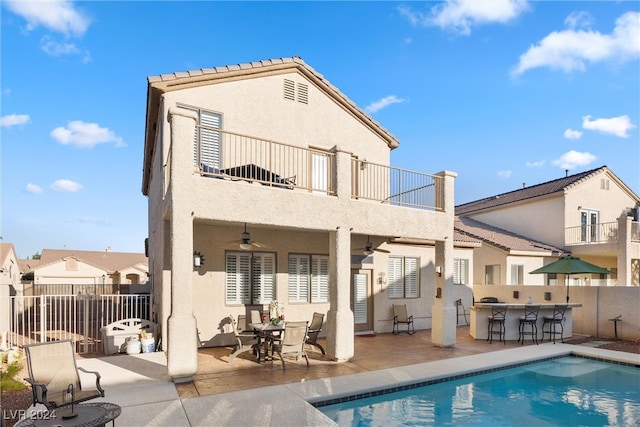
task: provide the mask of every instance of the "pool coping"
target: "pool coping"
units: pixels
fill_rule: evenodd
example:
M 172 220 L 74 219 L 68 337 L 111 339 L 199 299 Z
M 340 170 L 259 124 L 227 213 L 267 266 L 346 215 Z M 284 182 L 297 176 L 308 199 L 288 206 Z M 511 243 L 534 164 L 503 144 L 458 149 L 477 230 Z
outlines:
M 528 346 L 385 369 L 322 379 L 312 380 L 215 395 L 183 399 L 183 406 L 188 415 L 192 425 L 268 425 L 297 426 L 301 425 L 332 426 L 337 425 L 313 405 L 320 402 L 347 397 L 364 395 L 384 389 L 407 386 L 412 384 L 464 375 L 486 370 L 497 369 L 538 360 L 573 355 L 595 359 L 640 366 L 640 355 L 577 345 L 545 343 L 535 346 Z

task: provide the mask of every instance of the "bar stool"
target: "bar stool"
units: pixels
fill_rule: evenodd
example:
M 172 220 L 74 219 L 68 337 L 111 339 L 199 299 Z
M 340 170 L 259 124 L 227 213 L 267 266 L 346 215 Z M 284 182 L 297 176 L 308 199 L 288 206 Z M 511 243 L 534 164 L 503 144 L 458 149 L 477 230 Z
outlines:
M 518 342 L 524 345 L 525 335 L 531 335 L 532 341 L 538 344 L 537 333 L 538 335 L 537 326 L 537 322 L 540 305 L 525 305 L 524 312 L 524 316 L 521 316 L 519 320 L 519 337 Z M 527 326 L 530 326 L 530 332 L 525 331 Z
M 563 343 L 563 327 L 564 315 L 566 310 L 568 306 L 565 304 L 555 304 L 554 307 L 553 316 L 543 316 L 543 323 L 542 327 L 543 333 L 542 341 L 544 341 L 544 337 L 545 333 L 549 333 L 549 339 L 550 341 L 553 334 L 553 342 L 555 345 L 556 339 L 556 335 L 560 333 L 561 340 Z M 557 324 L 561 327 L 559 333 L 556 328 Z M 549 325 L 545 332 L 545 327 L 548 323 Z
M 491 305 L 492 312 L 492 316 L 488 316 L 488 333 L 487 340 L 492 344 L 492 339 L 494 334 L 498 334 L 500 340 L 506 345 L 505 333 L 506 331 L 505 326 L 505 322 L 507 309 L 507 305 Z M 494 326 L 498 326 L 498 330 L 494 330 Z

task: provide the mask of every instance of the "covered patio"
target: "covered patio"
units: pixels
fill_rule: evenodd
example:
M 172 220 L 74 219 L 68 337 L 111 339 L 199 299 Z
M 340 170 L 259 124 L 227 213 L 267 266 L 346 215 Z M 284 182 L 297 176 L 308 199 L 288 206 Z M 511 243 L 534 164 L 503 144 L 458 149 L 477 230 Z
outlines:
M 431 344 L 431 330 L 419 330 L 413 335 L 402 333 L 395 335 L 390 333 L 355 335 L 355 355 L 350 361 L 338 363 L 330 360 L 327 356 L 323 356 L 317 348 L 306 346 L 310 365 L 308 369 L 304 360 L 286 360 L 287 369 L 283 371 L 280 360 L 258 364 L 250 352 L 245 352 L 234 359 L 233 363 L 227 363 L 233 348 L 227 347 L 201 348 L 198 352 L 198 371 L 192 382 L 175 385 L 181 398 L 213 395 L 230 392 L 339 376 L 472 355 L 532 345 L 529 339 L 523 345 L 515 341 L 509 341 L 505 344 L 495 342 L 491 344 L 484 340 L 475 340 L 469 333 L 469 326 L 458 326 L 456 330 L 456 346 L 444 348 Z M 323 347 L 326 341 L 321 337 L 318 341 Z

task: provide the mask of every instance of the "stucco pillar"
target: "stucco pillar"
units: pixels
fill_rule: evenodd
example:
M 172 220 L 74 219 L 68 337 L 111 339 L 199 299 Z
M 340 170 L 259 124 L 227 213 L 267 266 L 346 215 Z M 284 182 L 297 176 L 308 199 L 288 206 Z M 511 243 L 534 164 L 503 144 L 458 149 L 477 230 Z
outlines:
M 171 313 L 168 319 L 167 352 L 168 372 L 174 382 L 188 382 L 197 372 L 197 341 L 196 320 L 193 314 L 192 289 L 193 261 L 193 220 L 190 208 L 183 195 L 189 194 L 189 187 L 193 171 L 192 164 L 193 136 L 195 131 L 196 115 L 190 112 L 172 108 L 169 112 L 169 120 L 171 127 L 171 168 L 170 172 L 171 190 L 171 202 L 169 234 L 171 245 Z
M 617 270 L 617 286 L 629 286 L 633 285 L 631 271 L 632 271 L 631 264 L 631 244 L 632 224 L 633 218 L 625 214 L 618 218 L 618 247 Z
M 457 175 L 452 172 L 444 171 L 437 174 L 442 177 L 442 201 L 448 225 L 442 240 L 435 241 L 435 262 L 436 270 L 440 267 L 440 273 L 435 273 L 435 286 L 436 296 L 432 310 L 432 319 L 431 340 L 434 345 L 441 347 L 450 347 L 456 344 L 456 312 L 454 301 L 453 269 L 454 265 L 453 259 L 454 255 L 453 230 L 454 224 L 454 180 Z
M 348 360 L 354 356 L 354 317 L 350 307 L 351 294 L 350 289 L 350 231 L 348 227 L 342 226 L 335 231 L 330 232 L 330 307 L 327 317 L 326 328 L 327 352 L 329 357 L 339 362 Z

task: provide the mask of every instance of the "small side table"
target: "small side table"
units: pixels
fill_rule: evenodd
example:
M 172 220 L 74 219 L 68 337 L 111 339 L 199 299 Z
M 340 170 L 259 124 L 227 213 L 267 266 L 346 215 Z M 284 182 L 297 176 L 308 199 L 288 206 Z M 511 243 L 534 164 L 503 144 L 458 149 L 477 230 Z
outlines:
M 22 420 L 15 424 L 16 427 L 37 426 L 76 427 L 81 426 L 85 427 L 94 426 L 103 426 L 110 421 L 114 427 L 116 419 L 121 413 L 121 407 L 115 404 L 106 402 L 100 402 L 98 403 L 83 403 L 74 405 L 74 410 L 78 415 L 72 418 L 63 418 L 61 414 L 70 406 L 64 406 L 48 411 L 46 414 L 41 412 L 36 414 L 34 418 L 27 418 Z
M 615 338 L 617 341 L 618 337 L 617 328 L 617 323 L 621 321 L 622 314 L 610 319 L 607 320 L 614 322 L 614 330 Z

